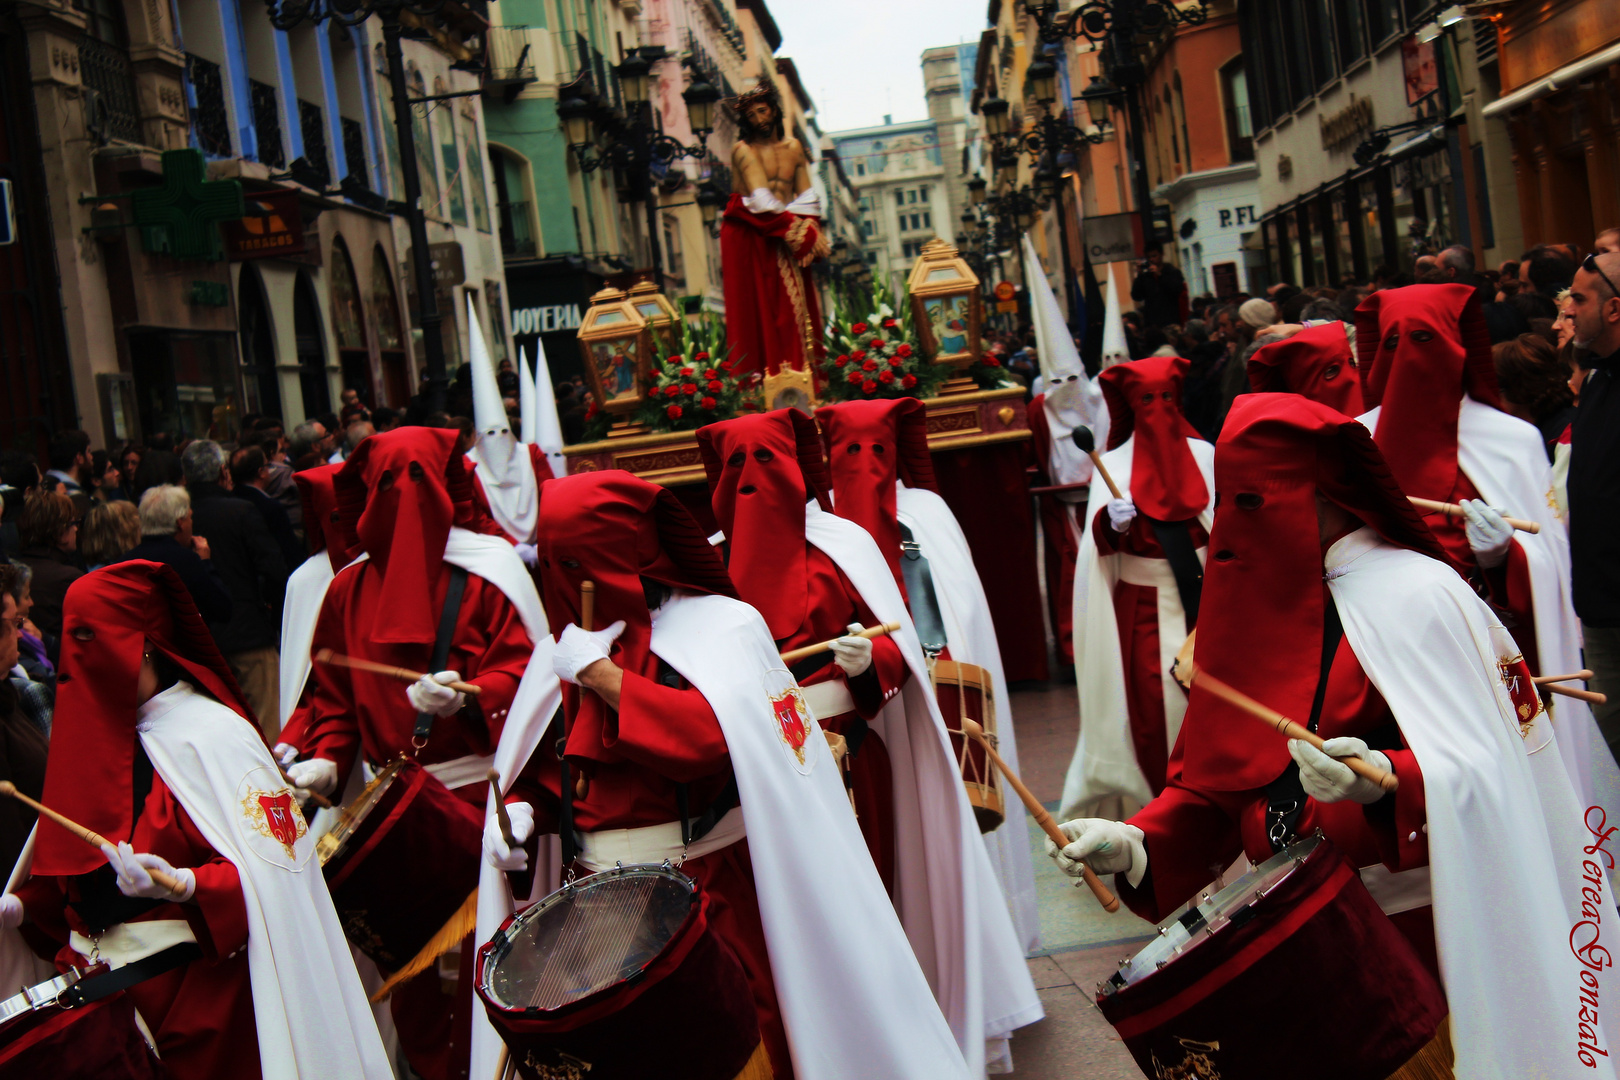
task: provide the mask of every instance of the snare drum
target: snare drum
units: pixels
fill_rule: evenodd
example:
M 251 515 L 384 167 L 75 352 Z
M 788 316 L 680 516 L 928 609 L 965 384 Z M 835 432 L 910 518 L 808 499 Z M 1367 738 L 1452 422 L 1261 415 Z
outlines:
M 1172 922 L 1098 990 L 1097 1003 L 1147 1075 L 1158 1077 L 1219 1077 L 1223 1080 L 1265 1080 L 1308 1075 L 1314 1080 L 1404 1080 L 1452 1076 L 1445 994 L 1407 940 L 1381 911 L 1356 872 L 1327 839 L 1317 836 L 1296 842 Z M 1325 1044 L 1315 1017 L 1355 1017 L 1356 1038 Z
M 695 882 L 667 864 L 621 866 L 573 882 L 505 922 L 491 940 L 478 950 L 475 985 L 491 1022 L 506 1043 L 522 1077 L 531 1080 L 587 1075 L 593 1080 L 661 1080 L 677 1074 L 685 1080 L 769 1080 L 772 1074 L 745 973 L 733 951 L 709 928 L 705 895 Z
M 0 1003 L 0 1080 L 35 1080 L 46 1076 L 95 1077 L 99 1080 L 161 1080 L 168 1076 L 137 1024 L 134 1005 L 128 995 L 120 993 L 73 1008 L 57 1005 L 59 996 L 79 981 L 81 972 L 74 970 L 26 989 Z
M 990 672 L 983 667 L 942 658 L 933 663 L 932 677 L 935 692 L 959 765 L 964 784 L 981 833 L 991 833 L 1003 823 L 1005 811 L 1002 777 L 978 741 L 965 735 L 960 720 L 966 718 L 977 722 L 994 745 L 997 729 L 993 684 Z
M 317 851 L 338 914 L 348 939 L 387 973 L 410 961 L 458 911 L 478 886 L 483 827 L 481 810 L 457 797 L 417 762 L 400 756 L 385 767 L 340 814 L 337 824 L 317 841 Z

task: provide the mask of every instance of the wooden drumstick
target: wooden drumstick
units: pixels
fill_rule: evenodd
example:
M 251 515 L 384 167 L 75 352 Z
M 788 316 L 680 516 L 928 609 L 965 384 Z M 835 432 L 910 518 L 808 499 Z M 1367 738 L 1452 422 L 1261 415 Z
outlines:
M 1582 681 L 1589 680 L 1595 677 L 1595 673 L 1587 668 L 1574 673 L 1558 675 L 1548 675 L 1533 677 L 1532 682 L 1537 685 L 1544 685 L 1552 683 L 1560 683 L 1570 681 Z
M 830 651 L 835 642 L 837 638 L 792 650 L 781 654 L 781 660 L 787 664 L 792 664 L 825 651 Z M 840 637 L 854 636 L 870 639 L 894 633 L 901 629 L 901 622 L 887 622 L 863 629 Z
M 40 803 L 19 791 L 12 781 L 0 781 L 0 796 L 9 797 L 23 803 L 87 843 L 99 849 L 103 846 L 117 846 L 102 835 L 81 825 Z M 157 869 L 148 869 L 147 873 L 156 882 L 177 896 L 183 891 L 184 885 L 173 876 Z
M 962 716 L 959 720 L 965 733 L 979 742 L 987 754 L 1023 802 L 1037 824 L 1060 849 L 1074 842 L 1064 834 L 1050 814 L 1008 766 L 988 739 L 980 725 L 970 717 Z M 1118 898 L 1089 866 L 1081 863 L 1084 880 L 1105 910 L 1111 913 L 1117 911 L 1120 905 Z
M 1307 728 L 1253 699 L 1193 665 L 1191 669 L 1190 684 L 1201 686 L 1214 695 L 1263 721 L 1289 738 L 1303 740 L 1319 750 L 1323 750 L 1324 740 Z M 1395 792 L 1398 788 L 1398 780 L 1396 776 L 1358 757 L 1335 758 L 1357 775 L 1378 784 L 1385 792 Z
M 1088 455 L 1114 498 L 1120 499 L 1125 497 L 1111 476 L 1096 449 L 1094 434 L 1089 427 L 1082 425 L 1072 430 L 1071 439 L 1078 448 Z
M 595 594 L 595 586 L 593 581 L 587 580 L 581 582 L 580 588 L 581 598 L 581 616 L 580 627 L 588 632 L 593 630 Z
M 312 801 L 322 808 L 328 809 L 334 805 L 328 797 L 312 789 L 301 789 L 297 783 L 290 776 L 284 767 L 279 769 L 285 783 L 296 789 L 307 791 Z
M 515 848 L 517 844 L 512 831 L 510 818 L 504 802 L 504 796 L 500 786 L 500 779 L 499 772 L 492 768 L 487 772 L 487 777 L 495 803 L 496 815 L 503 839 L 509 849 Z
M 329 648 L 322 648 L 311 657 L 317 662 L 394 678 L 404 682 L 415 682 L 428 677 L 427 673 L 420 672 L 337 653 Z M 457 680 L 444 685 L 454 690 L 475 697 L 481 694 L 480 686 Z
M 1408 496 L 1410 502 L 1415 506 L 1425 511 L 1442 513 L 1452 517 L 1464 517 L 1464 512 L 1460 504 L 1446 503 L 1412 496 Z M 1536 534 L 1540 533 L 1540 526 L 1537 522 L 1503 515 L 1503 520 L 1515 530 Z
M 1557 683 L 1547 683 L 1541 687 L 1550 693 L 1573 698 L 1593 704 L 1606 704 L 1607 696 L 1602 693 L 1571 687 L 1567 687 Z

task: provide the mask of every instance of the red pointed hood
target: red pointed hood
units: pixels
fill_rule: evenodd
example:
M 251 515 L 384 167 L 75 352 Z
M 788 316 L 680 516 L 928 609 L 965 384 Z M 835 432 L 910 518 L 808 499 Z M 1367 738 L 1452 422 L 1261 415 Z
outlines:
M 1385 539 L 1452 565 L 1424 522 L 1405 497 L 1364 426 L 1321 404 L 1293 394 L 1251 394 L 1236 398 L 1216 448 L 1215 473 L 1219 507 L 1212 527 L 1201 603 L 1195 663 L 1202 670 L 1303 724 L 1308 719 L 1318 679 L 1325 609 L 1323 556 L 1316 507 L 1317 492 L 1359 517 Z M 1259 788 L 1279 775 L 1289 760 L 1283 737 L 1195 684 L 1182 734 L 1186 779 L 1195 786 L 1232 791 Z
M 54 810 L 116 842 L 130 837 L 134 821 L 133 767 L 135 758 L 138 674 L 147 642 L 182 669 L 182 677 L 224 704 L 258 730 L 254 715 L 183 583 L 173 569 L 163 564 L 137 560 L 110 565 L 75 580 L 66 593 L 51 756 L 47 766 L 42 802 Z M 41 826 L 32 871 L 41 876 L 82 874 L 107 864 L 100 852 L 58 827 Z
M 927 443 L 926 406 L 918 399 L 903 398 L 884 401 L 853 401 L 821 406 L 815 412 L 827 449 L 835 513 L 866 528 L 877 542 L 898 582 L 901 578 L 896 482 L 903 479 L 908 487 L 938 491 Z
M 826 492 L 830 486 L 815 421 L 798 409 L 781 409 L 709 425 L 699 429 L 696 435 L 709 483 L 716 521 L 725 535 L 729 550 L 728 572 L 742 599 L 761 611 L 774 638 L 788 637 L 804 623 L 809 605 L 804 534 L 805 503 L 813 497 L 830 513 Z
M 311 555 L 325 551 L 335 572 L 341 569 L 361 552 L 354 520 L 345 521 L 339 512 L 335 483 L 343 465 L 326 465 L 292 474 L 303 508 L 302 520 Z
M 1473 287 L 1464 285 L 1415 285 L 1373 293 L 1356 310 L 1357 343 L 1366 407 L 1381 407 L 1375 439 L 1406 494 L 1437 500 L 1448 500 L 1457 485 L 1457 421 L 1464 394 L 1493 407 L 1501 408 L 1488 330 Z
M 339 515 L 353 522 L 358 542 L 383 579 L 384 587 L 372 631 L 373 640 L 388 643 L 432 643 L 436 637 L 438 613 L 432 605 L 433 585 L 438 579 L 451 526 L 478 528 L 472 493 L 472 473 L 462 454 L 456 452 L 458 431 L 410 426 L 372 436 L 362 441 L 337 475 L 334 487 Z
M 1115 449 L 1134 434 L 1130 496 L 1140 512 L 1158 521 L 1184 521 L 1198 517 L 1211 499 L 1186 439 L 1200 437 L 1181 412 L 1182 392 L 1190 362 L 1180 357 L 1151 357 L 1105 368 L 1098 380 L 1110 413 L 1108 449 Z
M 1334 322 L 1307 328 L 1292 336 L 1262 347 L 1248 360 L 1247 375 L 1253 391 L 1295 393 L 1321 403 L 1349 417 L 1358 416 L 1365 411 L 1360 374 L 1352 355 L 1348 337 L 1342 324 Z

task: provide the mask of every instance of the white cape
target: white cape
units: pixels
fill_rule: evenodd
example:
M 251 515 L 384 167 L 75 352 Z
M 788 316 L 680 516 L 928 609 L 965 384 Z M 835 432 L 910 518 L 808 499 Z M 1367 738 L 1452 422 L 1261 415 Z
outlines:
M 1515 532 L 1515 540 L 1526 556 L 1530 573 L 1537 648 L 1542 674 L 1559 674 L 1582 670 L 1581 630 L 1570 599 L 1571 566 L 1567 532 L 1554 505 L 1553 479 L 1539 432 L 1529 423 L 1465 396 L 1459 413 L 1458 456 L 1460 468 L 1487 503 L 1511 515 L 1538 522 L 1540 533 Z M 1586 702 L 1563 696 L 1549 697 L 1560 752 L 1579 796 L 1589 805 L 1620 807 L 1620 772 Z M 1358 419 L 1375 434 L 1380 410 L 1375 408 Z
M 279 659 L 280 726 L 284 728 L 300 702 L 312 668 L 311 647 L 322 604 L 327 590 L 335 576 L 327 551 L 323 549 L 305 560 L 289 577 L 286 587 L 281 629 Z
M 982 1074 L 970 1070 L 889 901 L 850 808 L 843 783 L 818 724 L 809 718 L 801 766 L 781 732 L 770 697 L 793 685 L 761 616 L 753 608 L 727 597 L 676 595 L 655 614 L 651 648 L 704 695 L 721 724 L 737 780 L 772 973 L 798 1080 L 849 1080 L 863 1076 L 892 1080 L 938 1080 Z M 931 836 L 933 842 L 948 850 L 955 834 Z
M 175 794 L 210 845 L 239 871 L 248 920 L 248 959 L 262 1072 L 266 1080 L 297 1080 L 301 1077 L 339 1076 L 386 1080 L 394 1076 L 314 852 L 314 843 L 294 805 L 280 835 L 297 839 L 288 845 L 274 835 L 260 798 L 289 791 L 256 726 L 185 683 L 177 683 L 140 707 L 136 731 L 155 770 Z
M 1592 941 L 1616 912 L 1613 893 L 1591 850 L 1593 841 L 1544 713 L 1521 725 L 1498 664 L 1519 652 L 1510 635 L 1458 574 L 1436 560 L 1385 543 L 1365 527 L 1333 544 L 1326 556 L 1330 588 L 1352 651 L 1389 705 L 1423 771 L 1435 928 L 1450 1014 L 1458 1080 L 1512 1080 L 1615 1076 L 1613 1062 L 1600 1053 L 1590 1069 L 1577 1060 L 1583 970 L 1571 947 Z M 1596 1044 L 1607 1053 L 1620 1033 L 1613 1008 L 1595 1008 Z M 1588 974 L 1601 981 L 1615 978 L 1610 968 Z M 1588 889 L 1589 911 L 1583 915 L 1583 885 Z
M 988 602 L 959 523 L 944 500 L 932 491 L 908 488 L 901 484 L 898 493 L 898 517 L 910 529 L 928 561 L 952 659 L 985 668 L 990 674 L 996 710 L 999 753 L 1016 774 L 1020 769 L 1014 718 Z M 1005 818 L 1001 826 L 983 837 L 994 872 L 1009 907 L 1019 945 L 1028 954 L 1040 948 L 1040 924 L 1024 805 L 1008 785 L 1004 788 Z
M 1058 820 L 1095 816 L 1124 821 L 1151 800 L 1153 789 L 1136 759 L 1125 692 L 1125 675 L 1113 598 L 1126 556 L 1100 554 L 1091 527 L 1112 497 L 1105 484 L 1092 484 L 1082 526 L 1074 586 L 1072 622 L 1081 732 L 1066 775 Z M 1166 562 L 1157 559 L 1152 570 L 1163 570 L 1158 585 L 1160 666 L 1168 747 L 1173 749 L 1186 711 L 1187 696 L 1168 671 L 1187 636 L 1180 596 Z M 1134 449 L 1134 435 L 1101 459 L 1122 491 L 1129 492 Z M 1214 446 L 1200 439 L 1187 440 L 1208 492 L 1214 493 L 1213 470 Z M 1211 526 L 1213 506 L 1207 506 L 1198 519 L 1206 530 Z
M 988 1040 L 999 1044 L 989 1049 L 992 1062 L 1007 1055 L 1001 1041 L 1014 1029 L 1044 1016 L 1005 900 L 995 879 L 931 685 L 922 650 L 892 571 L 869 533 L 856 524 L 822 511 L 812 502 L 807 505 L 805 539 L 828 555 L 846 576 L 878 620 L 900 622 L 902 629 L 890 636 L 905 656 L 911 675 L 901 693 L 887 703 L 872 725 L 889 752 L 893 774 L 897 860 L 894 907 L 973 1075 L 984 1075 Z M 856 1075 L 885 1075 L 870 1068 Z

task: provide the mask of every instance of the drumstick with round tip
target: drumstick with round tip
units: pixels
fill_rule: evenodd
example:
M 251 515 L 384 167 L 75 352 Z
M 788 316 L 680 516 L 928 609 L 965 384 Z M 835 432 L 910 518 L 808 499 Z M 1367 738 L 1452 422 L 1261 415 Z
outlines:
M 1532 682 L 1537 685 L 1542 685 L 1572 681 L 1582 681 L 1589 680 L 1595 677 L 1595 673 L 1587 668 L 1573 673 L 1557 675 L 1546 675 L 1533 677 Z
M 798 648 L 781 654 L 782 663 L 792 664 L 825 651 L 830 651 L 835 643 L 842 638 L 837 638 Z M 851 634 L 841 635 L 841 637 L 851 636 L 871 639 L 897 632 L 901 629 L 901 622 L 888 622 L 865 628 Z
M 290 776 L 285 768 L 280 768 L 280 773 L 286 783 L 298 790 L 303 790 L 307 792 L 311 800 L 324 809 L 332 808 L 333 804 L 328 797 L 312 789 L 300 788 L 296 781 Z
M 1111 476 L 1096 449 L 1095 436 L 1089 427 L 1083 425 L 1072 429 L 1071 438 L 1077 448 L 1088 455 L 1114 498 L 1120 499 L 1125 497 Z
M 420 672 L 337 653 L 330 648 L 323 648 L 314 653 L 312 658 L 317 662 L 394 678 L 404 682 L 415 682 L 428 677 L 428 673 Z M 470 696 L 479 696 L 482 690 L 479 686 L 457 680 L 446 684 L 449 688 Z
M 1596 705 L 1606 704 L 1608 698 L 1604 693 L 1577 688 L 1564 686 L 1558 683 L 1554 682 L 1542 685 L 1542 689 L 1551 693 L 1572 698 Z
M 1412 496 L 1408 496 L 1410 502 L 1416 507 L 1425 511 L 1442 513 L 1451 517 L 1464 517 L 1463 508 L 1458 504 L 1441 502 Z M 1537 522 L 1503 515 L 1503 521 L 1516 530 L 1536 534 L 1540 533 L 1540 526 Z
M 497 819 L 503 839 L 509 850 L 517 846 L 511 826 L 511 821 L 504 800 L 504 796 L 500 786 L 500 776 L 498 770 L 491 768 L 486 775 L 494 799 Z
M 1052 816 L 1009 767 L 986 736 L 982 727 L 971 718 L 963 716 L 959 718 L 964 732 L 979 743 L 1025 805 L 1037 824 L 1060 849 L 1074 842 L 1060 830 Z M 1111 913 L 1117 911 L 1120 905 L 1118 898 L 1092 869 L 1082 861 L 1083 879 L 1105 910 Z
M 1325 742 L 1318 735 L 1282 714 L 1266 706 L 1202 670 L 1195 665 L 1191 665 L 1188 685 L 1200 686 L 1212 694 L 1261 720 L 1289 738 L 1303 740 L 1321 752 Z M 1386 792 L 1395 792 L 1398 788 L 1398 779 L 1395 774 L 1382 769 L 1358 757 L 1334 757 L 1357 775 L 1376 784 Z
M 18 790 L 12 781 L 0 781 L 0 796 L 12 798 L 28 806 L 85 842 L 98 849 L 104 846 L 116 847 L 117 845 L 98 833 L 47 807 Z M 147 872 L 152 880 L 178 896 L 184 888 L 181 882 L 171 875 L 158 869 L 148 868 Z
M 593 631 L 595 595 L 595 586 L 592 580 L 581 581 L 580 589 L 581 597 L 581 616 L 580 627 L 588 632 Z

